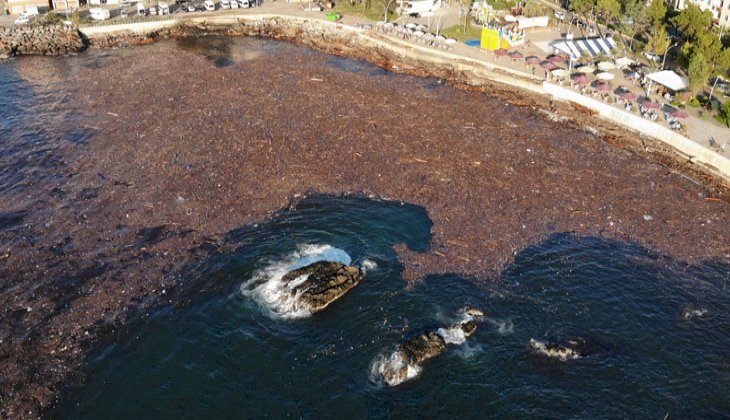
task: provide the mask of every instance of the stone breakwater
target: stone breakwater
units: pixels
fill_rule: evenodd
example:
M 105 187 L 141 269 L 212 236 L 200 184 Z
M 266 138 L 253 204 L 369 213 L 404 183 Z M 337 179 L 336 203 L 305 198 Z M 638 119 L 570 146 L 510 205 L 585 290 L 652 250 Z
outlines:
M 27 26 L 8 28 L 0 28 L 0 58 L 5 59 L 17 55 L 63 55 L 77 53 L 85 49 L 86 45 L 82 36 L 77 28 L 61 25 L 53 26 L 33 27 Z

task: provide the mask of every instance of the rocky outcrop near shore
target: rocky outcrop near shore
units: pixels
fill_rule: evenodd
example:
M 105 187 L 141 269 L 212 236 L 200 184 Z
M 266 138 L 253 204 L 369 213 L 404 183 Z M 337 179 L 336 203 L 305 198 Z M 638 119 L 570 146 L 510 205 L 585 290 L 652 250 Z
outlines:
M 397 350 L 388 357 L 379 356 L 371 367 L 371 380 L 384 383 L 390 386 L 396 386 L 419 375 L 423 363 L 445 352 L 448 344 L 463 344 L 467 338 L 475 333 L 477 326 L 475 320 L 484 317 L 481 310 L 466 307 L 460 311 L 461 321 L 454 325 L 434 331 L 424 331 L 412 337 L 398 346 Z
M 296 284 L 292 289 L 291 293 L 298 297 L 299 302 L 306 307 L 312 313 L 320 311 L 352 289 L 363 279 L 363 273 L 359 268 L 335 262 L 320 261 L 299 269 L 290 272 L 281 279 L 284 284 Z
M 5 59 L 17 55 L 62 55 L 78 53 L 87 47 L 78 28 L 62 25 L 36 27 L 28 26 L 5 28 L 0 27 L 0 59 Z

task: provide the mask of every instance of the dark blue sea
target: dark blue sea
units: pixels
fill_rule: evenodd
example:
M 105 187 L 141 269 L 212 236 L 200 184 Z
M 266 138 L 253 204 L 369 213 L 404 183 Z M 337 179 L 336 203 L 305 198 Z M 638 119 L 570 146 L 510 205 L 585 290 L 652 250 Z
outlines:
M 406 203 L 376 200 L 359 196 L 314 196 L 260 225 L 245 226 L 228 234 L 226 241 L 232 250 L 189 262 L 180 287 L 126 325 L 113 331 L 90 353 L 83 379 L 70 384 L 48 416 L 71 419 L 337 418 L 728 418 L 730 407 L 730 266 L 709 261 L 695 265 L 656 254 L 636 244 L 560 233 L 525 249 L 496 278 L 466 278 L 445 272 L 411 284 L 402 279 L 403 266 L 392 247 L 398 244 L 426 253 L 430 248 L 432 223 L 425 208 Z M 61 141 L 80 146 L 85 140 L 84 129 L 71 129 L 60 112 L 66 99 L 60 84 L 18 77 L 19 61 L 0 65 L 0 93 L 3 98 L 0 125 L 0 192 L 32 188 L 35 177 L 52 176 L 56 158 L 49 137 L 65 136 Z M 363 282 L 321 313 L 311 315 L 290 310 L 275 280 L 284 272 L 320 260 L 336 260 L 364 268 Z M 464 306 L 480 308 L 485 314 L 473 336 L 422 365 L 417 375 L 396 386 L 388 386 L 374 374 L 374 366 L 414 334 L 454 324 Z M 565 360 L 548 356 L 529 346 L 531 340 L 565 346 L 577 340 L 584 344 L 581 356 Z M 209 49 L 215 65 L 227 65 L 225 48 L 192 44 L 180 47 Z M 362 62 L 338 58 L 329 64 L 353 71 L 376 71 Z M 67 59 L 65 66 L 92 65 L 98 54 Z M 36 110 L 32 118 L 25 110 Z

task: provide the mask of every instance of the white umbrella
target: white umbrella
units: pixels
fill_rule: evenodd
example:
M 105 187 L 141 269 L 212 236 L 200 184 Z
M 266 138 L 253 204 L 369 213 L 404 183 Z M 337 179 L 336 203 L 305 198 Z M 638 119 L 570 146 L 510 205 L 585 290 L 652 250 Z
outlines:
M 559 77 L 563 77 L 567 75 L 567 71 L 566 70 L 561 68 L 557 68 L 551 72 L 554 76 Z
M 598 63 L 598 67 L 599 69 L 604 71 L 613 69 L 616 67 L 613 63 L 608 61 L 606 61 Z
M 596 70 L 595 69 L 593 66 L 589 65 L 584 65 L 586 66 L 582 66 L 575 69 L 576 72 L 583 73 L 592 73 Z
M 603 80 L 613 80 L 615 76 L 614 75 L 614 74 L 606 72 L 601 72 L 596 75 L 597 78 Z
M 620 68 L 626 68 L 635 62 L 631 59 L 627 57 L 622 57 L 615 60 L 615 62 L 616 66 Z

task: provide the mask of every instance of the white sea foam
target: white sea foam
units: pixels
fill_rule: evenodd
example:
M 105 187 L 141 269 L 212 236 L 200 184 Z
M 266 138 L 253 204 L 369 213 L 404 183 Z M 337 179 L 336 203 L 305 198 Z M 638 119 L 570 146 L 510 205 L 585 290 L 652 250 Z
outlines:
M 395 350 L 390 356 L 380 355 L 374 360 L 371 366 L 370 380 L 375 383 L 384 383 L 390 386 L 395 386 L 418 376 L 422 370 L 421 366 L 408 364 L 404 359 L 402 352 Z
M 497 329 L 498 334 L 502 335 L 506 335 L 514 333 L 514 326 L 513 322 L 494 319 L 489 319 L 488 322 Z
M 552 358 L 556 358 L 562 361 L 566 361 L 570 359 L 576 359 L 580 358 L 580 354 L 572 349 L 565 347 L 556 346 L 552 346 L 548 345 L 544 342 L 533 339 L 530 339 L 529 343 L 531 348 L 536 352 Z
M 300 318 L 309 316 L 311 313 L 306 306 L 301 304 L 299 300 L 299 295 L 293 292 L 294 288 L 306 281 L 308 276 L 303 275 L 286 284 L 281 279 L 289 272 L 309 265 L 319 261 L 329 261 L 342 263 L 347 265 L 351 264 L 351 258 L 344 250 L 328 245 L 317 245 L 307 244 L 298 246 L 297 250 L 287 255 L 281 259 L 272 261 L 265 267 L 255 272 L 251 279 L 241 285 L 241 291 L 245 296 L 249 296 L 265 309 L 266 313 L 274 317 L 285 318 Z
M 435 332 L 442 337 L 447 344 L 454 344 L 458 345 L 466 342 L 466 337 L 464 332 L 460 325 L 455 327 L 447 328 L 440 328 Z
M 376 262 L 368 259 L 364 259 L 361 264 L 361 269 L 364 273 L 368 271 L 377 269 L 378 266 Z
M 701 309 L 686 309 L 683 314 L 683 319 L 688 320 L 695 318 L 700 318 L 705 316 L 708 312 L 708 310 L 703 308 L 699 308 Z

